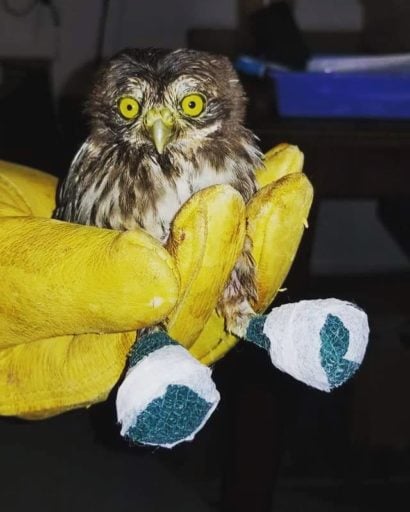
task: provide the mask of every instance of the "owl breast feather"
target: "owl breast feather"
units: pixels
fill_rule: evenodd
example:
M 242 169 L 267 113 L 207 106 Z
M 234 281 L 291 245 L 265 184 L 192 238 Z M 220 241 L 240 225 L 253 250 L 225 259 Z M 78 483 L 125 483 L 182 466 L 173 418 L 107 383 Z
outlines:
M 141 155 L 135 163 L 132 158 L 125 158 L 124 154 L 111 148 L 99 149 L 95 143 L 89 139 L 82 146 L 74 159 L 67 177 L 60 188 L 57 208 L 53 217 L 78 223 L 119 230 L 132 230 L 141 227 L 163 243 L 167 239 L 171 222 L 183 204 L 195 193 L 212 185 L 225 184 L 233 186 L 247 201 L 256 190 L 254 167 L 248 160 L 227 156 L 220 168 L 215 168 L 209 159 L 204 158 L 186 159 L 178 152 L 168 158 L 173 163 L 172 168 L 162 168 L 159 159 L 153 158 L 151 154 Z M 249 146 L 249 151 L 254 153 L 256 162 L 258 160 L 257 150 Z

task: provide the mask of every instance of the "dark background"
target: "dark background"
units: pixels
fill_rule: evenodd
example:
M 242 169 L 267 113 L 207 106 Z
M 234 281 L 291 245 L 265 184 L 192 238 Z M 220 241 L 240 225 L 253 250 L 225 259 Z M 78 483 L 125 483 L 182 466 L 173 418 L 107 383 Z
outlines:
M 378 119 L 286 119 L 278 117 L 273 84 L 266 78 L 241 77 L 249 96 L 248 124 L 260 137 L 263 150 L 283 141 L 299 145 L 306 155 L 306 171 L 316 189 L 316 197 L 307 232 L 283 293 L 274 305 L 301 299 L 334 296 L 358 302 L 369 314 L 371 333 L 369 349 L 359 376 L 330 395 L 312 390 L 272 368 L 264 352 L 241 344 L 215 366 L 214 377 L 222 396 L 220 407 L 194 442 L 168 451 L 130 447 L 119 438 L 113 406 L 116 392 L 106 403 L 41 422 L 26 422 L 10 418 L 0 419 L 0 509 L 9 512 L 24 510 L 99 511 L 261 511 L 410 511 L 410 415 L 408 405 L 410 357 L 409 256 L 410 237 L 409 192 L 410 122 Z M 312 0 L 310 14 L 307 0 L 287 3 L 237 0 L 204 2 L 58 1 L 10 1 L 0 3 L 0 78 L 0 158 L 36 167 L 59 176 L 64 175 L 75 152 L 88 131 L 80 111 L 93 73 L 102 60 L 125 45 L 144 46 L 150 45 L 187 46 L 226 54 L 234 59 L 241 51 L 270 58 L 300 69 L 311 53 L 381 53 L 410 51 L 410 10 L 405 0 L 375 1 L 348 2 Z M 359 7 L 362 16 L 354 22 Z

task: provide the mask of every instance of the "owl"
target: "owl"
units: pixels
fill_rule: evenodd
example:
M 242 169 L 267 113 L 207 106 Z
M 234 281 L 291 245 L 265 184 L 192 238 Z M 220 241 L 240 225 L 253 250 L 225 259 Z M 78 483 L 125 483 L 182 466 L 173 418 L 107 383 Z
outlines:
M 261 154 L 254 135 L 244 125 L 246 98 L 238 77 L 227 58 L 187 49 L 172 50 L 154 49 L 128 49 L 113 57 L 99 72 L 86 105 L 86 111 L 90 125 L 90 134 L 77 153 L 66 177 L 59 187 L 54 218 L 76 223 L 120 230 L 142 228 L 163 243 L 167 241 L 172 221 L 181 206 L 197 191 L 216 184 L 227 184 L 238 190 L 246 203 L 257 189 L 254 171 L 261 163 Z M 250 239 L 246 240 L 242 254 L 238 260 L 218 304 L 218 310 L 224 317 L 227 330 L 242 336 L 248 317 L 252 315 L 251 301 L 257 299 Z

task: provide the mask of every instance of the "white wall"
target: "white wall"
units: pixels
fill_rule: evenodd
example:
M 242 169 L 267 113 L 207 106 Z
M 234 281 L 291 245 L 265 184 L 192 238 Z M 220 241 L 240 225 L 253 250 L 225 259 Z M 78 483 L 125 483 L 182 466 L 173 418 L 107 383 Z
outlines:
M 52 72 L 53 84 L 57 94 L 61 92 L 72 73 L 79 68 L 95 58 L 97 49 L 97 36 L 102 4 L 101 0 L 53 0 L 59 12 L 61 24 L 58 28 L 54 26 L 50 12 L 46 6 L 39 4 L 26 16 L 16 17 L 6 12 L 0 3 L 0 57 L 35 58 L 47 58 L 53 61 Z M 10 5 L 23 7 L 32 0 L 9 0 Z
M 58 54 L 53 66 L 53 81 L 56 93 L 59 94 L 64 88 L 72 73 L 88 63 L 94 60 L 97 54 L 98 35 L 102 4 L 101 0 L 56 0 L 60 13 L 62 24 L 58 41 Z
M 56 50 L 54 37 L 55 35 L 49 10 L 45 6 L 41 5 L 36 6 L 27 16 L 17 17 L 7 13 L 0 3 L 0 57 L 45 57 L 49 58 L 53 56 Z M 30 0 L 25 0 L 25 2 L 17 2 L 16 5 L 22 7 Z
M 362 26 L 362 9 L 360 0 L 294 0 L 294 7 L 296 20 L 303 30 L 308 31 L 359 31 Z
M 130 46 L 137 47 L 145 47 L 149 46 L 174 48 L 186 45 L 186 31 L 193 27 L 235 27 L 237 23 L 236 0 L 174 0 L 166 2 L 162 0 L 137 1 L 133 0 L 117 0 L 111 2 L 110 15 L 110 30 L 107 36 L 105 51 L 110 54 L 122 48 Z
M 102 4 L 102 0 L 54 0 L 61 19 L 61 26 L 57 30 L 53 25 L 49 10 L 39 3 L 26 17 L 16 17 L 6 13 L 0 3 L 0 57 L 53 58 L 53 80 L 56 93 L 60 93 L 73 72 L 95 58 L 97 50 L 97 40 Z M 236 26 L 236 0 L 111 0 L 108 16 L 104 52 L 107 56 L 127 46 L 149 46 L 178 47 L 186 45 L 185 34 L 188 29 L 195 26 L 232 27 Z M 23 7 L 33 0 L 8 0 L 13 5 Z

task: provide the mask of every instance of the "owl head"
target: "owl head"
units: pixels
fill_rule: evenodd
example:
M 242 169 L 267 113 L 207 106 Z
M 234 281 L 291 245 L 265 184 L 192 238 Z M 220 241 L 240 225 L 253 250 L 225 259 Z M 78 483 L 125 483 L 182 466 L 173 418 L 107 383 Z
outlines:
M 124 144 L 134 147 L 144 146 L 144 150 L 160 156 L 170 150 L 182 151 L 199 146 L 204 147 L 204 141 L 212 142 L 217 139 L 234 138 L 236 131 L 241 130 L 245 109 L 245 99 L 242 87 L 232 66 L 227 58 L 187 49 L 172 50 L 152 49 L 139 50 L 129 49 L 117 54 L 101 69 L 87 104 L 87 111 L 90 118 L 93 136 L 102 141 L 105 139 L 111 143 Z

